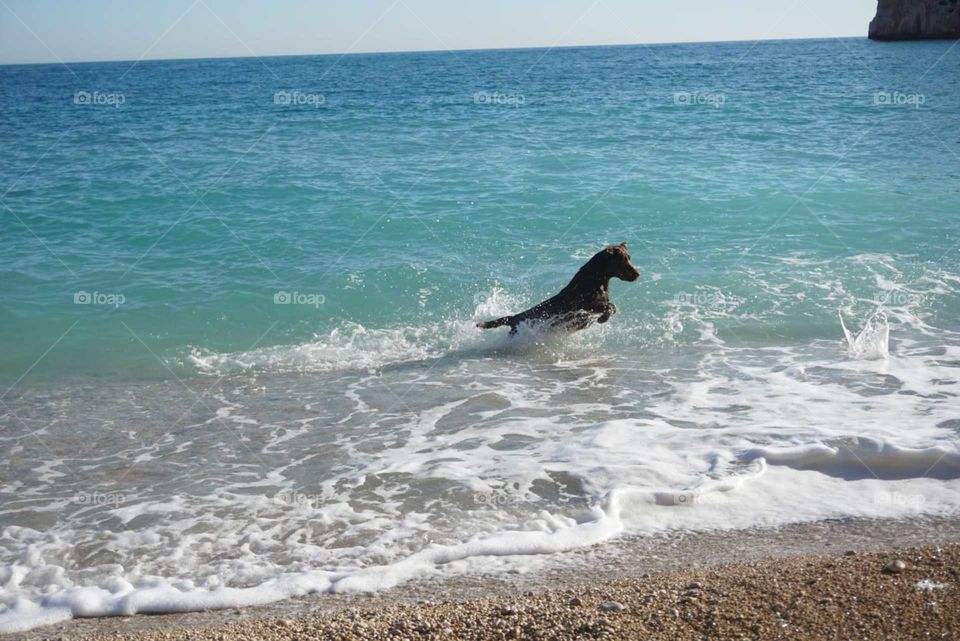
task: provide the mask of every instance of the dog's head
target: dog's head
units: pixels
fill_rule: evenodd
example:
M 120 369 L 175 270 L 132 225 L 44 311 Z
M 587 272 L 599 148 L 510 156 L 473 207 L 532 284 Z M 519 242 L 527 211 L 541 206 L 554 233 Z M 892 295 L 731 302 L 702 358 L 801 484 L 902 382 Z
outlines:
M 615 277 L 625 281 L 632 282 L 637 280 L 640 276 L 640 272 L 633 264 L 625 242 L 618 245 L 613 245 L 606 248 L 601 252 L 605 259 L 606 272 L 609 277 Z

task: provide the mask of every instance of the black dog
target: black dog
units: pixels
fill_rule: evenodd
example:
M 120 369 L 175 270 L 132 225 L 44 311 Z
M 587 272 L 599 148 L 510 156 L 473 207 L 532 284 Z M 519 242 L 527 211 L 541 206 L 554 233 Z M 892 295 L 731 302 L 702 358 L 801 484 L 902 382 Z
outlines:
M 616 308 L 609 298 L 609 280 L 614 277 L 630 282 L 637 280 L 640 274 L 638 269 L 633 265 L 625 243 L 608 247 L 594 255 L 577 273 L 567 286 L 556 295 L 521 313 L 476 324 L 481 330 L 509 325 L 511 329 L 510 334 L 515 334 L 521 322 L 546 323 L 551 327 L 571 331 L 582 330 L 594 322 L 605 323 L 616 312 Z

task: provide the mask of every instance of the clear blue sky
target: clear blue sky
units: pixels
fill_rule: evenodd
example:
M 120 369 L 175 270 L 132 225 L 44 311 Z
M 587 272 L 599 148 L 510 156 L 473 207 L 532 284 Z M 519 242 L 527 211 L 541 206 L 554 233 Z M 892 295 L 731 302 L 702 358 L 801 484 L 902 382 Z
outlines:
M 594 44 L 645 43 L 848 36 L 865 36 L 877 0 L 244 0 L 0 0 L 0 63 L 176 58 L 481 48 L 569 46 Z

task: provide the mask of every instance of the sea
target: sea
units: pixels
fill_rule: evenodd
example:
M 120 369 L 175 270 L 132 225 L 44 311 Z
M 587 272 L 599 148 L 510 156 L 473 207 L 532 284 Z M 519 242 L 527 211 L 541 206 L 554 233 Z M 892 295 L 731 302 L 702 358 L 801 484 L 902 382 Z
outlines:
M 3 66 L 0 74 L 0 632 L 13 632 L 77 617 L 240 607 L 308 594 L 379 591 L 419 579 L 526 572 L 540 563 L 602 542 L 840 519 L 906 519 L 960 514 L 960 49 L 954 42 L 879 43 L 845 39 Z M 523 310 L 557 292 L 595 251 L 625 241 L 642 277 L 610 284 L 617 312 L 609 322 L 569 336 L 533 327 L 480 331 L 475 322 Z

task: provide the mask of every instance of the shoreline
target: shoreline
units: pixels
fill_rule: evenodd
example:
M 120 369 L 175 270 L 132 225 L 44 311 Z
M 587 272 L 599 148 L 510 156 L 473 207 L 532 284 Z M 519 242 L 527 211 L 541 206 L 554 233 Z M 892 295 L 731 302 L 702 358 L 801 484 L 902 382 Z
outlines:
M 585 626 L 582 636 L 599 638 L 616 632 L 655 633 L 658 627 L 650 621 L 661 620 L 673 636 L 682 632 L 675 625 L 693 624 L 697 619 L 671 615 L 681 603 L 671 605 L 666 619 L 663 608 L 651 610 L 658 598 L 637 602 L 634 596 L 645 598 L 683 582 L 719 581 L 730 594 L 737 594 L 736 583 L 746 572 L 754 581 L 775 583 L 782 570 L 807 580 L 810 570 L 840 562 L 856 579 L 872 586 L 874 570 L 879 573 L 887 557 L 901 556 L 914 568 L 903 576 L 955 584 L 937 592 L 936 597 L 947 600 L 939 613 L 960 627 L 960 516 L 918 518 L 908 521 L 878 520 L 839 520 L 746 530 L 694 533 L 680 532 L 644 537 L 633 537 L 561 554 L 546 556 L 540 569 L 526 574 L 469 574 L 415 581 L 375 594 L 317 594 L 254 607 L 183 613 L 78 619 L 0 637 L 9 640 L 134 638 L 149 641 L 164 639 L 209 639 L 364 638 L 381 633 L 399 638 L 463 638 L 461 633 L 444 636 L 444 626 L 424 632 L 389 633 L 401 621 L 457 616 L 496 616 L 497 608 L 555 617 Z M 611 616 L 597 616 L 596 605 L 572 608 L 565 602 L 576 597 L 589 604 L 598 599 L 624 601 L 632 615 L 616 618 L 627 627 L 621 630 Z M 482 627 L 493 636 L 473 636 L 469 638 L 569 638 L 564 636 L 544 636 L 533 620 L 509 629 L 514 636 L 500 636 L 497 627 Z M 932 559 L 940 545 L 949 559 L 941 567 L 915 558 Z M 346 634 L 358 616 L 363 620 L 364 635 Z M 723 610 L 727 597 L 713 596 L 718 603 L 704 611 Z M 775 595 L 768 595 L 749 604 L 752 612 Z M 853 598 L 838 586 L 836 598 Z M 340 624 L 346 636 L 331 636 Z M 753 623 L 765 626 L 769 621 L 761 617 Z M 913 577 L 922 568 L 929 576 Z M 593 625 L 603 618 L 610 625 Z M 790 639 L 801 633 L 791 628 Z M 628 627 L 642 624 L 643 630 Z

